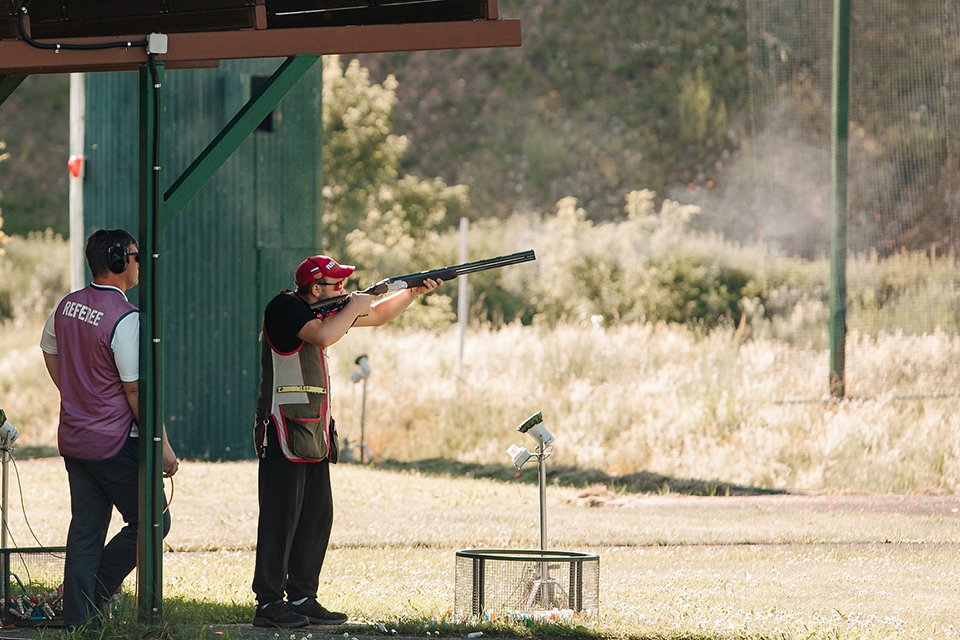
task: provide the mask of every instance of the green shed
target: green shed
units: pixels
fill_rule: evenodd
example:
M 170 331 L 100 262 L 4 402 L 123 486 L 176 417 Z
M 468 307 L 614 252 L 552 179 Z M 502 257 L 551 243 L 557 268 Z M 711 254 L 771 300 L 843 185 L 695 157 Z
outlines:
M 317 63 L 163 232 L 161 270 L 163 310 L 164 405 L 161 412 L 172 444 L 180 456 L 212 460 L 253 458 L 252 429 L 259 375 L 259 337 L 262 309 L 271 296 L 283 288 L 293 288 L 293 271 L 303 258 L 320 250 L 322 112 L 321 107 L 322 68 Z M 83 76 L 85 98 L 83 212 L 84 238 L 97 228 L 123 227 L 138 235 L 138 73 L 92 73 Z M 283 60 L 224 61 L 217 69 L 167 71 L 161 109 L 165 143 L 162 152 L 164 188 L 191 163 Z M 136 304 L 135 290 L 127 295 Z

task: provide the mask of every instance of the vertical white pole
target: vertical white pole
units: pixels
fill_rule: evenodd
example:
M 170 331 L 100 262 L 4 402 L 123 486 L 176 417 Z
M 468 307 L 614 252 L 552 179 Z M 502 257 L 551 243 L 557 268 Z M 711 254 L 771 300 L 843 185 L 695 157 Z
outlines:
M 71 290 L 77 290 L 85 286 L 84 277 L 84 243 L 85 239 L 83 199 L 83 183 L 85 167 L 82 166 L 79 177 L 69 177 L 69 231 Z M 80 73 L 72 73 L 70 77 L 70 124 L 69 151 L 70 155 L 83 156 L 85 139 L 85 75 Z
M 463 275 L 458 277 L 458 305 L 459 345 L 458 370 L 458 376 L 462 378 L 463 372 L 463 360 L 465 336 L 466 332 L 468 316 L 468 291 L 467 276 Z M 463 217 L 460 220 L 460 263 L 466 263 L 468 259 L 468 229 L 469 223 L 467 218 Z
M 2 508 L 2 530 L 0 530 L 0 548 L 7 549 L 7 540 L 9 527 L 8 520 L 8 462 L 10 458 L 8 447 L 3 447 L 0 451 L 2 455 L 2 497 L 3 501 Z M 2 562 L 6 563 L 9 556 L 4 555 Z M 7 582 L 0 588 L 5 591 Z
M 540 542 L 542 551 L 547 551 L 547 542 L 546 501 L 545 489 L 546 485 L 545 456 L 545 448 L 541 445 L 537 449 L 540 510 Z M 546 579 L 546 573 L 542 577 Z
M 542 442 L 537 448 L 539 493 L 540 503 L 540 539 L 541 551 L 546 552 L 547 548 L 546 495 L 545 491 L 546 485 L 545 452 L 546 448 Z M 544 552 L 544 560 L 541 564 L 540 570 L 541 590 L 541 601 L 545 609 L 552 609 L 554 598 L 554 586 L 549 573 L 549 563 Z
M 7 447 L 3 447 L 2 452 L 2 535 L 0 535 L 0 548 L 6 550 L 8 547 L 8 533 L 9 529 L 8 514 L 8 463 L 10 459 L 10 452 Z M 4 606 L 10 601 L 10 553 L 3 553 L 0 557 L 0 578 L 3 578 L 3 583 L 0 587 Z
M 365 437 L 365 408 L 367 393 L 367 379 L 366 376 L 363 380 L 362 400 L 361 417 L 360 424 L 361 428 L 360 445 L 360 461 L 365 462 L 369 461 L 366 456 Z

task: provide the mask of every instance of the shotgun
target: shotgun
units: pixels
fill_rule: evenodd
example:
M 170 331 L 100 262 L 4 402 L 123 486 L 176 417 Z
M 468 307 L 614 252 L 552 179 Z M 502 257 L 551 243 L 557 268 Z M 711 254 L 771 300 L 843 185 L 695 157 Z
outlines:
M 461 275 L 503 267 L 535 260 L 536 256 L 532 249 L 518 253 L 472 262 L 449 266 L 442 268 L 386 278 L 359 292 L 364 294 L 381 295 L 410 288 L 422 286 L 427 279 L 450 281 Z M 343 309 L 347 303 L 350 296 L 345 295 L 324 300 L 312 306 L 318 317 L 323 318 Z

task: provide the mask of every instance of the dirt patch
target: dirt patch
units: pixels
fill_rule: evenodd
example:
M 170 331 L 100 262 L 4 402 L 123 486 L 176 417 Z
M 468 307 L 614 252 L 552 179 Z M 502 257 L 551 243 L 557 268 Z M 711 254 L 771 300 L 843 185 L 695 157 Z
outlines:
M 751 496 L 715 496 L 661 495 L 651 496 L 618 494 L 602 485 L 594 485 L 581 491 L 573 498 L 566 501 L 570 505 L 589 507 L 605 507 L 638 508 L 657 506 L 694 506 L 700 508 L 728 508 L 732 506 L 747 506 L 817 512 L 889 513 L 901 515 L 930 516 L 960 519 L 960 496 L 910 495 L 816 495 L 797 493 Z

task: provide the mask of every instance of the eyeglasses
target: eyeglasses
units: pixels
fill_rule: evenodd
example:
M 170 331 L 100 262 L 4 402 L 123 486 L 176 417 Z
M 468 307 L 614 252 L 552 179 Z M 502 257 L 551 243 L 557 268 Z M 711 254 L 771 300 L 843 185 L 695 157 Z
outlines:
M 139 253 L 137 252 L 127 252 L 127 256 L 132 257 L 139 265 Z
M 333 282 L 317 281 L 317 285 L 318 284 L 325 286 L 330 286 L 336 291 L 342 290 L 344 285 L 344 280 L 338 280 L 340 281 Z

